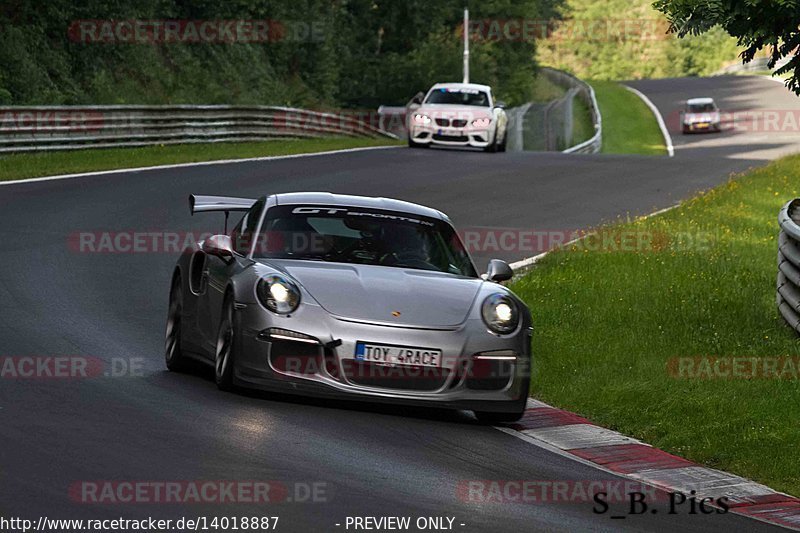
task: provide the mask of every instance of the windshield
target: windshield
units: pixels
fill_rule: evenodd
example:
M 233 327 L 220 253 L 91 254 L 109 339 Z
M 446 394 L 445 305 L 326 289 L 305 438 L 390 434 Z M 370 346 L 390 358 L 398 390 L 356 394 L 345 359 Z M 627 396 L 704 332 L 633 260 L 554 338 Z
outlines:
M 475 89 L 457 89 L 442 88 L 431 91 L 425 101 L 426 104 L 450 104 L 489 107 L 489 97 L 486 92 Z
M 306 206 L 275 206 L 269 210 L 263 223 L 255 253 L 257 258 L 309 260 L 372 265 L 435 271 L 471 277 L 477 277 L 472 261 L 452 227 L 444 221 L 404 213 L 357 208 Z
M 692 104 L 687 106 L 688 112 L 693 113 L 708 113 L 716 111 L 716 106 L 712 103 L 705 103 L 703 104 Z

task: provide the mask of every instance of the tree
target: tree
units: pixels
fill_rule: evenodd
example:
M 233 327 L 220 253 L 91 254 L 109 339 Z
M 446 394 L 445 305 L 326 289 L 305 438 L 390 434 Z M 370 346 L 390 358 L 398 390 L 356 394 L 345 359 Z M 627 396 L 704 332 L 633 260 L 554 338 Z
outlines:
M 777 70 L 776 74 L 792 73 L 786 85 L 800 96 L 800 1 L 796 0 L 656 0 L 653 5 L 657 9 L 666 14 L 670 23 L 670 30 L 682 37 L 686 35 L 699 35 L 718 25 L 738 40 L 738 44 L 745 48 L 740 55 L 745 63 L 750 62 L 760 50 L 766 49 L 770 55 L 768 66 L 771 70 L 783 58 L 790 57 L 789 61 Z
M 48 0 L 5 0 L 0 3 L 0 103 L 16 105 L 47 104 L 203 103 L 270 104 L 320 108 L 340 107 L 373 108 L 381 104 L 401 104 L 436 81 L 461 80 L 461 29 L 463 7 L 469 7 L 473 21 L 544 20 L 556 17 L 563 0 L 205 0 Z M 262 42 L 163 43 L 93 42 L 79 38 L 70 29 L 82 21 L 164 21 L 272 21 L 281 30 Z M 536 70 L 534 40 L 510 39 L 473 41 L 471 70 L 473 81 L 491 84 L 499 96 L 511 105 L 525 103 L 533 89 Z

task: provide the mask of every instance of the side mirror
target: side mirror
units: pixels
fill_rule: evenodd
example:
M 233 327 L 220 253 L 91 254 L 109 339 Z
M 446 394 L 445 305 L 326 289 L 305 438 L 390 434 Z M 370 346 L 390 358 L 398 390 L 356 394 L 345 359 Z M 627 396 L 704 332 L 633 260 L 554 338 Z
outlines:
M 423 101 L 424 95 L 422 92 L 418 92 L 410 101 L 410 104 L 414 104 L 421 105 Z
M 491 281 L 498 282 L 507 281 L 513 277 L 513 272 L 510 266 L 505 261 L 497 259 L 492 259 L 489 263 L 486 279 Z
M 233 255 L 233 247 L 231 238 L 226 235 L 214 235 L 204 240 L 202 246 L 202 251 L 209 255 L 216 256 L 224 260 L 230 259 Z
M 496 101 L 494 107 L 497 108 L 502 109 L 506 109 L 506 103 L 502 101 Z

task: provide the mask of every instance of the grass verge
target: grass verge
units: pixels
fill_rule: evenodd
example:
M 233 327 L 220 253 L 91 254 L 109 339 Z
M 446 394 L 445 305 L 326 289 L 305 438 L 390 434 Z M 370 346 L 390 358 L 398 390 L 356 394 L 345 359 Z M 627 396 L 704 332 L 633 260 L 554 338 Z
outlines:
M 609 240 L 554 252 L 511 286 L 530 305 L 535 322 L 533 395 L 542 400 L 579 413 L 596 422 L 702 464 L 739 474 L 800 497 L 800 368 L 780 365 L 783 379 L 745 378 L 746 373 L 770 358 L 800 356 L 800 340 L 783 322 L 775 306 L 777 214 L 783 202 L 800 194 L 800 182 L 796 179 L 800 156 L 792 156 L 752 172 L 682 204 L 679 208 L 653 218 L 624 221 L 600 230 Z M 697 362 L 681 371 L 677 358 L 748 357 L 761 358 L 745 364 L 734 377 L 722 377 Z M 622 248 L 624 236 L 637 236 L 650 245 Z
M 400 144 L 390 139 L 376 139 L 334 137 L 328 138 L 235 143 L 190 144 L 155 146 L 136 148 L 117 148 L 14 154 L 0 156 L 0 181 L 16 180 L 35 177 L 115 169 L 218 160 L 298 154 L 352 148 Z
M 574 146 L 586 141 L 592 137 L 595 133 L 594 125 L 592 119 L 591 110 L 582 99 L 576 97 L 573 101 L 573 137 L 570 146 Z
M 667 151 L 662 133 L 652 112 L 639 97 L 627 90 L 619 83 L 607 81 L 591 81 L 591 85 L 595 91 L 603 122 L 603 153 L 657 155 L 666 155 Z

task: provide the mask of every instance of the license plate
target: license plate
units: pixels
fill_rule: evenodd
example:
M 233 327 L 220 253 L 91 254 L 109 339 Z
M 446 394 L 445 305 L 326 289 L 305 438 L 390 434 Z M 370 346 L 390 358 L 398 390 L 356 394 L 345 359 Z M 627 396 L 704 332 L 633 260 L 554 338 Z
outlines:
M 355 359 L 357 361 L 381 364 L 389 366 L 418 366 L 438 368 L 442 366 L 442 351 L 438 349 L 391 345 L 362 342 L 356 342 Z
M 709 123 L 697 123 L 697 125 L 696 126 L 700 128 L 704 128 L 709 126 Z

